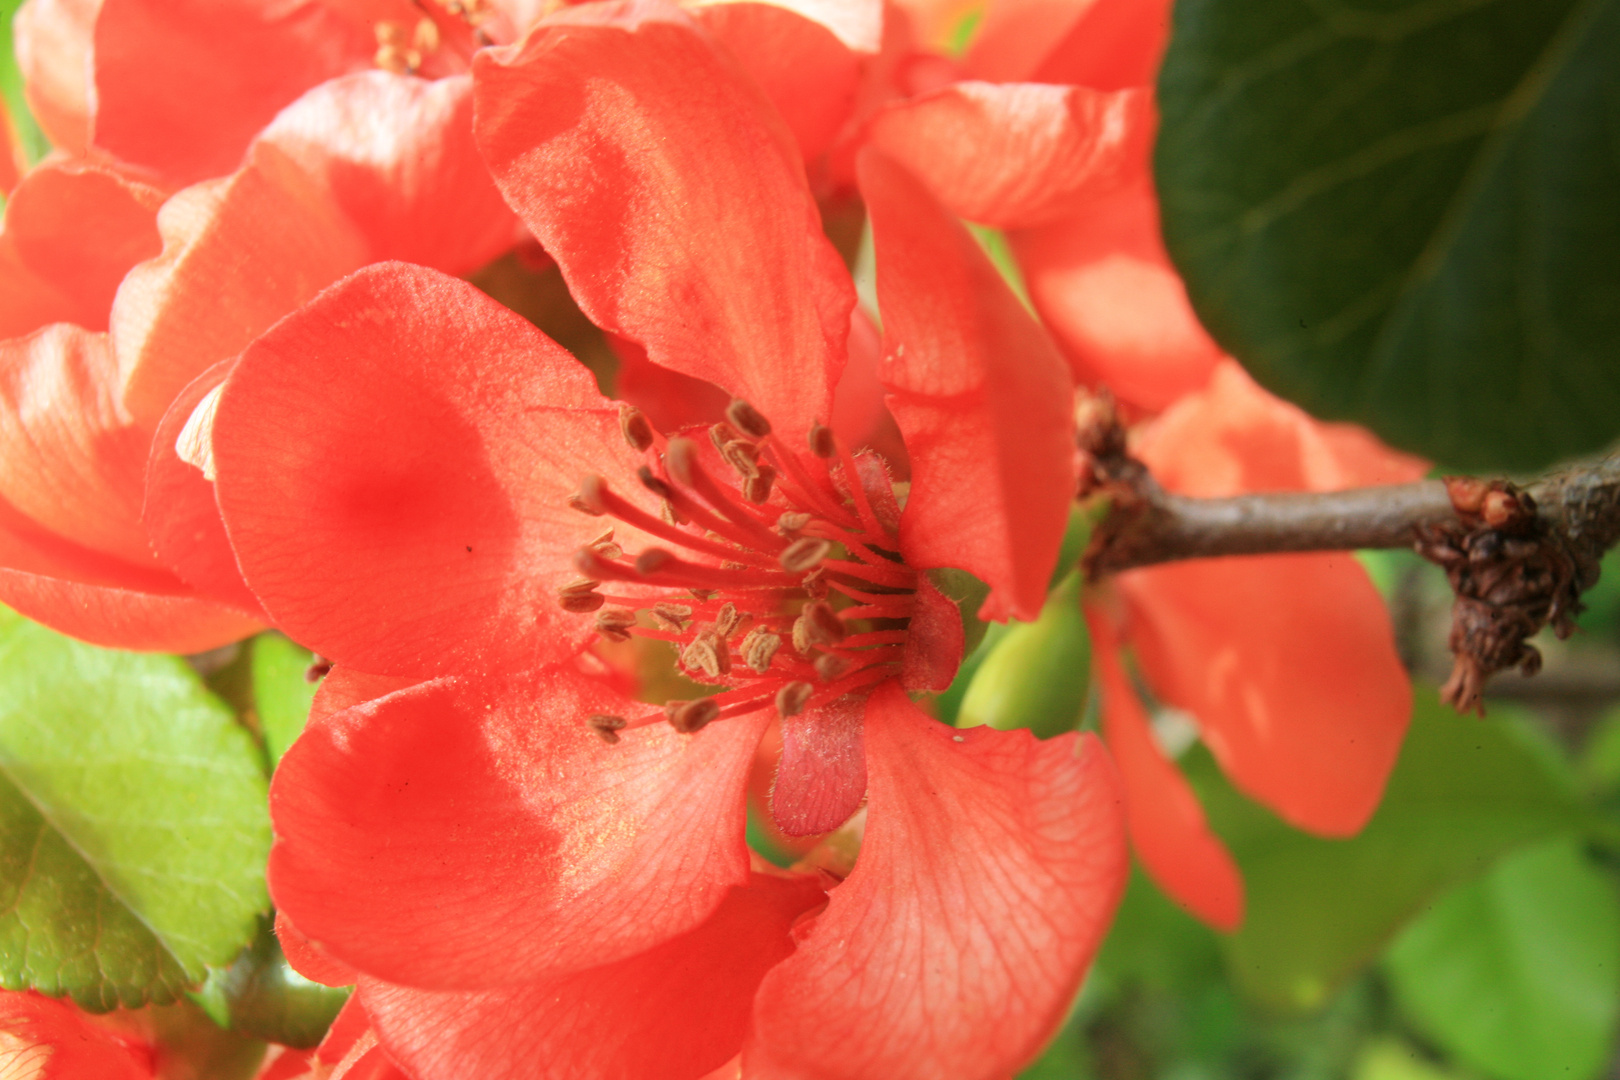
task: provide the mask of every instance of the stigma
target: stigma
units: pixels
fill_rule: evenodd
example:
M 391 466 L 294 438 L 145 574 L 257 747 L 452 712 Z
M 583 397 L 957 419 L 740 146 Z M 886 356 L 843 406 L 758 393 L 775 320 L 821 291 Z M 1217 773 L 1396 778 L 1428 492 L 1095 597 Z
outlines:
M 813 425 L 803 447 L 787 445 L 757 408 L 734 399 L 723 420 L 708 429 L 708 447 L 690 437 L 661 435 L 638 409 L 622 405 L 619 426 L 626 443 L 645 458 L 636 475 L 641 492 L 617 492 L 599 475 L 586 476 L 569 504 L 576 510 L 632 527 L 655 543 L 629 552 L 616 541 L 617 526 L 608 527 L 573 556 L 574 577 L 557 590 L 557 601 L 564 610 L 591 619 L 597 637 L 618 643 L 637 637 L 670 642 L 685 676 L 716 691 L 696 700 L 673 700 L 641 717 L 591 716 L 587 724 L 605 741 L 616 744 L 624 730 L 663 722 L 686 734 L 722 719 L 770 708 L 785 718 L 847 695 L 866 692 L 900 671 L 919 578 L 898 556 L 898 507 L 885 463 L 870 451 L 853 456 L 824 425 Z

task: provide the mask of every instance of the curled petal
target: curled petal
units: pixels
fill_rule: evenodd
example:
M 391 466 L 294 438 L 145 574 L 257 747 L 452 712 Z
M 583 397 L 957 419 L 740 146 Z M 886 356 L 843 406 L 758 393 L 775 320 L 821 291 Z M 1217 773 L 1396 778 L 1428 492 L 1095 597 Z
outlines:
M 288 635 L 324 656 L 364 671 L 405 676 L 520 669 L 569 657 L 592 631 L 591 621 L 561 610 L 555 591 L 577 577 L 570 556 L 601 532 L 601 521 L 572 510 L 568 501 L 585 475 L 629 476 L 639 460 L 620 435 L 617 409 L 600 395 L 586 369 L 526 321 L 461 281 L 418 267 L 385 262 L 352 275 L 267 333 L 243 354 L 219 402 L 212 431 L 219 503 L 241 570 L 254 593 Z
M 425 988 L 474 989 L 508 986 L 624 959 L 696 927 L 749 875 L 744 830 L 744 785 L 765 714 L 713 724 L 696 735 L 682 736 L 665 724 L 625 731 L 615 746 L 605 744 L 586 724 L 592 714 L 633 716 L 648 709 L 567 668 L 556 668 L 503 680 L 442 680 L 426 683 L 345 711 L 304 732 L 277 768 L 271 796 L 278 841 L 270 860 L 271 894 L 301 930 L 334 958 L 384 980 Z
M 1091 199 L 1068 217 L 1009 235 L 1036 309 L 1063 349 L 1078 383 L 1107 385 L 1120 400 L 1155 413 L 1205 384 L 1222 353 L 1197 320 L 1159 235 L 1157 201 L 1145 175 Z
M 142 521 L 154 552 L 170 570 L 202 593 L 231 603 L 246 611 L 259 612 L 259 604 L 242 579 L 215 500 L 210 447 L 213 407 L 218 398 L 217 390 L 231 369 L 231 360 L 211 367 L 184 389 L 171 406 L 152 439 L 146 473 Z M 207 469 L 179 456 L 178 449 L 188 437 L 200 441 Z
M 732 889 L 714 913 L 697 927 L 634 957 L 558 978 L 536 980 L 517 987 L 470 993 L 426 992 L 365 980 L 360 991 L 386 1047 L 421 1080 L 455 1080 L 470 1076 L 522 1076 L 541 1060 L 550 1080 L 696 1080 L 733 1057 L 742 1045 L 755 992 L 765 973 L 793 950 L 788 930 L 795 918 L 824 897 L 812 881 L 754 875 L 747 887 Z
M 94 33 L 95 105 L 93 131 L 96 145 L 127 161 L 144 166 L 182 185 L 234 170 L 252 136 L 306 89 L 343 73 L 369 67 L 378 45 L 367 20 L 347 17 L 339 4 L 244 0 L 224 5 L 210 0 L 103 0 Z
M 1026 731 L 954 730 L 925 717 L 893 682 L 874 693 L 867 710 L 868 819 L 856 869 L 836 888 L 796 953 L 767 975 L 756 1002 L 754 1033 L 744 1058 L 744 1075 L 989 1079 L 1007 1076 L 1032 1059 L 1063 1018 L 1122 891 L 1127 869 L 1123 814 L 1113 769 L 1095 739 L 1070 735 L 1040 743 Z
M 1243 880 L 1229 851 L 1209 828 L 1202 808 L 1183 774 L 1168 760 L 1154 739 L 1149 720 L 1121 665 L 1116 637 L 1103 614 L 1087 609 L 1102 696 L 1103 725 L 1107 742 L 1119 769 L 1126 800 L 1130 837 L 1138 858 L 1165 892 L 1205 922 L 1225 931 L 1235 930 L 1242 920 L 1244 905 Z
M 964 568 L 992 586 L 983 614 L 991 618 L 1037 618 L 1066 524 L 1074 489 L 1072 387 L 1063 360 L 975 242 L 914 177 L 876 151 L 865 150 L 859 161 L 860 182 L 871 216 L 877 252 L 877 280 L 887 351 L 881 375 L 910 456 L 913 486 L 901 522 L 901 545 L 912 566 Z
M 1107 93 L 1074 86 L 959 82 L 935 93 L 891 105 L 873 118 L 868 140 L 924 182 L 946 207 L 959 216 L 1000 228 L 1027 228 L 1073 212 L 1096 194 L 1118 184 L 1128 170 L 1139 168 L 1152 138 L 1152 115 L 1147 91 L 1136 89 Z
M 1389 617 L 1382 600 L 1358 562 L 1348 553 L 1259 556 L 1195 561 L 1131 571 L 1116 581 L 1127 608 L 1127 630 L 1149 684 L 1163 700 L 1194 715 L 1204 738 L 1236 785 L 1297 827 L 1332 837 L 1357 833 L 1376 808 L 1405 733 L 1411 709 L 1411 684 L 1396 652 Z
M 333 201 L 368 239 L 372 260 L 400 259 L 460 275 L 480 267 L 513 245 L 519 226 L 489 176 L 473 140 L 471 78 L 464 75 L 431 81 L 374 70 L 334 79 L 317 86 L 280 113 L 256 141 L 255 155 L 283 154 L 330 192 Z
M 278 911 L 275 916 L 274 931 L 283 953 L 292 968 L 307 979 L 332 987 L 350 986 L 357 982 L 359 975 L 354 968 L 330 956 L 319 946 L 312 942 L 298 930 L 284 912 Z
M 92 61 L 94 29 L 102 0 L 28 0 L 17 11 L 13 27 L 18 68 L 23 75 L 25 96 L 30 110 L 53 146 L 71 154 L 82 154 L 90 145 L 91 131 L 90 120 L 95 101 Z
M 1170 0 L 994 0 L 963 62 L 973 77 L 999 81 L 1025 80 L 1046 83 L 1069 83 L 1107 90 L 1151 86 L 1170 33 Z
M 803 432 L 829 415 L 832 388 L 842 367 L 854 292 L 837 254 L 824 236 L 793 137 L 755 84 L 670 6 L 617 4 L 574 10 L 537 28 L 522 45 L 481 53 L 475 65 L 478 141 L 503 192 L 560 267 L 582 309 L 602 328 L 641 344 L 653 362 L 710 382 L 748 401 L 786 432 Z

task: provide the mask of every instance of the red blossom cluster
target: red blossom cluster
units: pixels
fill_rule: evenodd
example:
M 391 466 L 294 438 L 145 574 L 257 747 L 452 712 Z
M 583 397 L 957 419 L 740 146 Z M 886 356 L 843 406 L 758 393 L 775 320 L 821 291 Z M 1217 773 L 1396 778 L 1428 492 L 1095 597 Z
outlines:
M 0 601 L 61 631 L 113 647 L 197 652 L 273 626 L 332 662 L 306 730 L 275 774 L 270 884 L 288 957 L 312 979 L 360 989 L 319 1053 L 272 1061 L 265 1077 L 1002 1078 L 1033 1059 L 1061 1022 L 1125 884 L 1128 845 L 1177 900 L 1222 929 L 1242 920 L 1242 881 L 1159 742 L 1120 657 L 1126 644 L 1158 701 L 1188 714 L 1238 786 L 1303 829 L 1347 836 L 1371 815 L 1403 735 L 1411 699 L 1378 594 L 1349 555 L 1253 557 L 1132 571 L 1087 593 L 1107 740 L 943 726 L 913 699 L 949 687 L 963 655 L 963 623 L 934 570 L 966 570 L 990 587 L 981 617 L 1035 619 L 1043 604 L 1076 491 L 1075 390 L 1108 385 L 1139 425 L 1132 448 L 1169 490 L 1206 495 L 1403 481 L 1423 471 L 1356 430 L 1318 424 L 1254 386 L 1202 333 L 1160 243 L 1150 174 L 1151 80 L 1168 28 L 1164 0 L 994 2 L 965 54 L 939 49 L 961 6 L 818 0 L 779 4 L 611 0 L 568 7 L 511 0 L 29 0 L 16 25 L 30 101 L 57 151 L 14 182 L 0 244 Z M 463 279 L 514 249 L 532 267 L 555 264 L 579 308 L 619 352 L 618 401 L 543 330 Z M 815 850 L 790 871 L 764 864 L 743 841 L 750 778 L 763 768 L 774 829 Z M 877 311 L 866 310 L 823 221 L 855 204 L 872 230 Z M 609 647 L 630 642 L 643 657 L 662 647 L 703 694 L 649 703 Z M 1027 308 L 960 219 L 1003 230 L 1034 309 Z M 26 999 L 26 1025 L 68 1024 L 48 1001 Z

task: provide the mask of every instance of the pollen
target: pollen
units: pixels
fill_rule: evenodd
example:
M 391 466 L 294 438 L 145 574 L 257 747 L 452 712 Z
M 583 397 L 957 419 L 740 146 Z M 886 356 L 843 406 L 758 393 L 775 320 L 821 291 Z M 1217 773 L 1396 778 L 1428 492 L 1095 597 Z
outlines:
M 769 709 L 788 717 L 849 694 L 865 692 L 900 671 L 918 575 L 899 558 L 896 525 L 880 523 L 863 483 L 887 482 L 886 468 L 862 468 L 826 425 L 816 424 L 806 441 L 784 441 L 768 418 L 746 400 L 734 399 L 707 432 L 706 444 L 657 432 L 644 413 L 625 405 L 618 416 L 624 443 L 645 458 L 629 491 L 619 491 L 600 475 L 587 476 L 568 504 L 586 515 L 612 518 L 616 527 L 577 549 L 572 563 L 579 576 L 557 590 L 563 609 L 592 617 L 595 634 L 611 642 L 642 638 L 670 642 L 685 676 L 712 689 L 708 697 L 669 701 L 663 708 L 604 729 L 601 716 L 588 721 L 602 738 L 658 722 L 688 734 L 726 718 Z M 639 546 L 626 542 L 626 528 L 647 538 Z

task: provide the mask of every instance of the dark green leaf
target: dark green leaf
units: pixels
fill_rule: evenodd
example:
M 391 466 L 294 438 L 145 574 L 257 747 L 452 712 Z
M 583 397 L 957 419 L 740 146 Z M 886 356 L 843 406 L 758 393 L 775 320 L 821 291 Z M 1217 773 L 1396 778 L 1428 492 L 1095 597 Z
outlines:
M 1332 990 L 1368 961 L 1421 905 L 1448 887 L 1481 874 L 1505 852 L 1554 834 L 1579 828 L 1585 819 L 1569 776 L 1559 774 L 1556 761 L 1498 706 L 1486 720 L 1458 716 L 1439 703 L 1433 690 L 1419 689 L 1410 733 L 1379 810 L 1359 837 L 1327 841 L 1293 830 L 1231 788 L 1202 747 L 1191 752 L 1183 761 L 1208 810 L 1212 825 L 1231 847 L 1245 878 L 1248 906 L 1244 926 L 1226 942 L 1236 983 L 1263 1003 L 1279 1009 L 1309 1009 L 1322 1003 Z
M 1361 421 L 1395 444 L 1455 466 L 1526 469 L 1600 447 L 1620 434 L 1620 164 L 1613 138 L 1620 115 L 1620 0 L 1180 0 L 1160 84 L 1161 129 L 1156 158 L 1166 237 L 1200 315 L 1214 336 L 1268 386 L 1320 416 Z
M 1620 898 L 1611 879 L 1591 865 L 1573 840 L 1561 839 L 1513 854 L 1483 877 L 1445 895 L 1405 931 L 1388 954 L 1387 965 L 1398 1000 L 1425 1033 L 1452 1054 L 1502 1080 L 1587 1080 L 1597 1074 L 1607 1059 L 1620 1009 Z
M 205 984 L 191 996 L 219 1026 L 279 1044 L 305 1049 L 317 1046 L 348 997 L 349 989 L 327 987 L 304 978 L 288 965 L 271 928 L 270 919 L 264 919 L 254 941 L 229 968 L 213 968 Z
M 253 699 L 272 767 L 303 730 L 317 686 L 304 678 L 313 658 L 310 651 L 293 643 L 280 634 L 268 633 L 256 637 L 250 644 Z
M 269 907 L 262 873 L 270 842 L 265 782 L 253 740 L 181 659 L 99 649 L 73 642 L 0 609 L 0 806 L 6 825 L 0 847 L 0 889 L 17 900 L 0 915 L 0 986 L 70 993 L 89 1009 L 170 1000 L 179 983 L 202 981 L 208 965 L 228 965 L 255 933 L 256 915 Z

